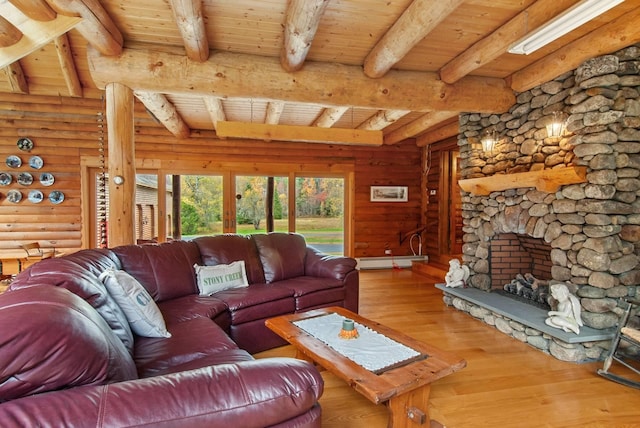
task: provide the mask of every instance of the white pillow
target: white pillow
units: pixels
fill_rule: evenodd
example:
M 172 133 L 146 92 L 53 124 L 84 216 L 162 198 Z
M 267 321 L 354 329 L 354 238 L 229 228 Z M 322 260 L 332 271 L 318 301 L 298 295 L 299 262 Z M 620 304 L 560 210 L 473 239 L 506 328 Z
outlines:
M 242 260 L 225 265 L 205 266 L 193 265 L 197 276 L 197 282 L 200 295 L 210 295 L 216 292 L 230 288 L 247 287 L 248 283 L 245 267 L 245 262 Z
M 100 279 L 105 285 L 110 294 L 122 309 L 125 314 L 133 332 L 140 336 L 149 337 L 171 337 L 171 334 L 167 331 L 164 319 L 157 305 L 147 291 L 133 276 L 122 270 L 108 269 L 100 275 Z

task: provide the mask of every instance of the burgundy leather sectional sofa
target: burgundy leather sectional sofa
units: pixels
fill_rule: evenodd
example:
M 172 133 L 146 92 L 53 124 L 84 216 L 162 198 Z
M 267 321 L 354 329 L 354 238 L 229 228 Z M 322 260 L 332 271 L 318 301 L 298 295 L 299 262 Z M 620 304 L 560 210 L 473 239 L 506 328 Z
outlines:
M 250 236 L 228 235 L 201 237 L 191 241 L 174 241 L 156 245 L 124 246 L 111 249 L 90 249 L 36 263 L 14 280 L 9 290 L 0 296 L 0 427 L 50 426 L 97 427 L 149 426 L 160 427 L 190 426 L 249 427 L 320 427 L 321 410 L 317 402 L 323 391 L 323 381 L 317 370 L 308 362 L 287 358 L 254 359 L 251 354 L 285 343 L 264 326 L 265 318 L 335 304 L 358 311 L 358 271 L 352 258 L 327 256 L 307 246 L 302 235 L 275 233 Z M 158 304 L 171 338 L 143 337 L 131 333 L 123 312 L 98 277 L 107 269 L 123 269 L 138 280 Z M 249 286 L 220 291 L 211 296 L 199 296 L 194 264 L 209 265 L 225 264 L 244 259 Z

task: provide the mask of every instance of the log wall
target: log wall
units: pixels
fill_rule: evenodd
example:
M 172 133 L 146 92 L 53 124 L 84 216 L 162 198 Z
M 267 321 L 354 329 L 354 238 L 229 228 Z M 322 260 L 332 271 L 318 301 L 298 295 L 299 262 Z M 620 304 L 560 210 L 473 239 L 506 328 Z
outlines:
M 350 166 L 355 174 L 354 229 L 354 257 L 383 256 L 387 246 L 397 255 L 409 254 L 408 243 L 399 244 L 399 234 L 415 228 L 420 224 L 422 194 L 420 188 L 421 150 L 413 141 L 391 146 L 371 147 L 217 139 L 212 131 L 194 131 L 189 139 L 179 140 L 150 118 L 141 104 L 136 101 L 135 129 L 136 159 L 146 165 L 162 165 L 166 172 L 185 170 L 185 165 L 199 165 L 203 171 L 212 171 L 222 162 L 244 165 L 250 171 L 254 162 L 288 164 L 295 170 L 304 170 L 305 164 L 323 164 L 328 172 L 337 164 Z M 15 169 L 3 165 L 0 171 L 11 172 L 15 178 L 19 172 L 31 172 L 36 180 L 31 186 L 22 186 L 15 182 L 7 186 L 0 186 L 0 252 L 3 257 L 18 252 L 22 243 L 37 241 L 44 247 L 53 247 L 68 253 L 82 248 L 82 216 L 83 190 L 81 186 L 81 157 L 98 157 L 99 128 L 97 119 L 100 112 L 104 112 L 104 102 L 101 100 L 0 93 L 0 157 L 5 160 L 8 155 L 20 155 L 23 166 Z M 374 203 L 369 200 L 370 185 L 401 185 L 409 187 L 409 201 L 405 203 Z M 31 152 L 21 152 L 15 144 L 20 137 L 29 137 L 36 145 Z M 45 200 L 37 205 L 25 199 L 31 189 L 43 190 Z M 40 172 L 51 172 L 55 178 L 55 184 L 48 189 L 39 184 Z M 59 190 L 65 193 L 65 202 L 54 206 L 47 198 L 51 190 Z M 5 196 L 10 188 L 23 192 L 23 200 L 16 204 L 9 202 Z M 30 169 L 28 162 L 32 155 L 39 155 L 45 163 L 41 170 Z

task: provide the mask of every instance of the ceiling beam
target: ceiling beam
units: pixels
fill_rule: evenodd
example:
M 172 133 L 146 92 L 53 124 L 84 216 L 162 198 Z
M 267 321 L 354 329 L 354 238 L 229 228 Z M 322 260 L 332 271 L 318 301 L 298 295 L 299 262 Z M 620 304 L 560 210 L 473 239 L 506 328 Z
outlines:
M 5 17 L 0 16 L 0 48 L 8 47 L 17 43 L 22 39 L 23 33 L 15 26 L 10 22 L 4 18 Z
M 61 68 L 69 93 L 73 97 L 83 97 L 83 89 L 76 69 L 67 34 L 65 33 L 54 40 L 54 44 L 58 57 Z
M 461 78 L 496 59 L 507 52 L 509 47 L 524 36 L 530 31 L 540 26 L 574 4 L 576 0 L 538 0 L 488 36 L 480 40 L 441 68 L 440 73 L 441 79 L 447 83 L 454 83 Z
M 275 101 L 269 101 L 266 108 L 265 123 L 268 124 L 278 124 L 281 115 L 283 111 L 285 106 L 285 102 Z
M 184 139 L 190 137 L 190 129 L 184 121 L 175 107 L 164 95 L 157 93 L 152 93 L 140 91 L 134 91 L 134 95 L 138 98 L 153 115 L 158 120 L 176 137 Z
M 170 0 L 171 6 L 177 26 L 183 40 L 187 55 L 191 60 L 198 61 L 205 61 L 209 56 L 209 46 L 205 28 L 204 18 L 202 10 L 202 0 Z
M 30 18 L 37 21 L 49 21 L 55 19 L 57 14 L 46 2 L 45 0 L 9 0 L 12 4 Z
M 214 129 L 217 129 L 217 122 L 226 120 L 226 116 L 222 102 L 220 98 L 209 96 L 205 96 L 203 100 L 208 113 L 211 119 Z
M 18 93 L 29 94 L 29 88 L 21 66 L 18 60 L 10 64 L 4 68 L 9 84 L 11 88 L 11 92 Z
M 547 56 L 514 73 L 510 78 L 512 88 L 518 92 L 523 92 L 550 80 L 567 71 L 575 69 L 586 60 L 629 46 L 640 41 L 640 7 L 628 12 L 616 19 L 603 25 L 595 30 L 555 51 L 552 55 Z
M 282 67 L 289 72 L 299 70 L 303 65 L 315 36 L 320 21 L 330 0 L 290 0 L 287 8 L 284 29 L 284 40 L 280 57 Z
M 419 147 L 423 147 L 443 140 L 452 137 L 459 135 L 459 122 L 457 118 L 449 123 L 437 128 L 428 131 L 423 134 L 419 135 L 416 139 L 416 145 Z
M 458 112 L 446 111 L 434 111 L 425 114 L 419 118 L 389 133 L 384 136 L 384 144 L 389 145 L 398 143 L 408 138 L 412 138 L 426 130 L 443 122 L 448 121 L 452 118 L 458 116 Z
M 72 16 L 82 18 L 81 22 L 77 25 L 77 29 L 84 38 L 96 49 L 105 55 L 117 55 L 121 53 L 123 45 L 123 36 L 109 15 L 104 9 L 99 0 L 47 0 L 48 4 L 60 15 Z
M 256 123 L 230 122 L 218 122 L 217 135 L 224 137 L 252 139 L 271 141 L 291 141 L 313 143 L 330 143 L 351 145 L 378 146 L 382 144 L 382 132 L 341 128 L 325 128 L 301 126 L 260 124 Z
M 502 78 L 466 77 L 451 85 L 446 84 L 439 79 L 436 73 L 426 72 L 393 70 L 380 79 L 369 79 L 363 73 L 361 67 L 330 63 L 306 62 L 305 67 L 294 73 L 285 73 L 276 58 L 218 51 L 213 51 L 207 61 L 201 63 L 187 60 L 183 55 L 150 49 L 137 49 L 125 48 L 119 57 L 105 56 L 93 49 L 88 49 L 88 63 L 93 80 L 99 88 L 104 88 L 109 82 L 119 82 L 135 90 L 152 92 L 224 97 L 258 98 L 339 106 L 344 105 L 389 110 L 431 111 L 438 110 L 488 112 L 504 112 L 515 103 L 515 97 Z
M 340 106 L 338 107 L 327 107 L 323 109 L 321 113 L 318 117 L 314 122 L 312 126 L 320 127 L 325 128 L 330 128 L 348 111 L 350 107 L 346 106 Z
M 371 78 L 378 78 L 384 75 L 398 62 L 417 44 L 461 4 L 464 0 L 414 0 L 366 57 L 364 64 L 364 73 Z
M 4 67 L 22 58 L 48 44 L 53 40 L 81 23 L 82 19 L 78 17 L 71 17 L 62 15 L 58 15 L 56 19 L 44 22 L 35 21 L 26 17 L 23 13 L 10 3 L 5 1 L 0 3 L 0 15 L 5 18 L 20 30 L 24 34 L 29 37 L 23 37 L 16 43 L 0 49 L 0 68 Z
M 400 119 L 411 112 L 407 110 L 380 110 L 375 114 L 356 127 L 357 129 L 374 130 L 381 130 Z

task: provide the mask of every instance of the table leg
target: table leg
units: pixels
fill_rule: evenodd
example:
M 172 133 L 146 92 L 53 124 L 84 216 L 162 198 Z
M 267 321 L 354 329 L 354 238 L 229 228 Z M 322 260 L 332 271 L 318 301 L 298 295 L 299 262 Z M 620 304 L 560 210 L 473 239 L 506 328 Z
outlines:
M 439 428 L 444 426 L 436 421 L 430 420 L 428 412 L 428 404 L 430 392 L 430 386 L 428 384 L 421 387 L 392 398 L 386 403 L 389 413 L 388 428 L 415 428 L 419 427 L 430 428 Z

